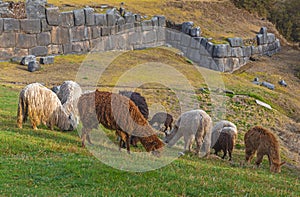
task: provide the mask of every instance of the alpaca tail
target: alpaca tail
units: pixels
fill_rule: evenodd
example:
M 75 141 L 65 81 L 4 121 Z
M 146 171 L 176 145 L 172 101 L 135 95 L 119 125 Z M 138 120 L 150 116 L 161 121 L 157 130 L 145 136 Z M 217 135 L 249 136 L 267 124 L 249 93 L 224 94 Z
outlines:
M 26 122 L 28 114 L 28 107 L 25 101 L 24 95 L 23 92 L 21 92 L 19 98 L 18 108 L 17 115 L 17 124 L 18 128 L 22 128 L 22 123 Z

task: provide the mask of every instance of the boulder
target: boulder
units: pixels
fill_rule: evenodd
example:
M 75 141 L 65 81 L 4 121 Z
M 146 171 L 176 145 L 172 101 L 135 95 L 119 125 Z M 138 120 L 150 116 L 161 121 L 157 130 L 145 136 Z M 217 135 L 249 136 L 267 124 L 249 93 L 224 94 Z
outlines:
M 54 56 L 47 56 L 45 57 L 41 57 L 40 60 L 40 64 L 53 64 L 54 62 Z
M 190 34 L 190 31 L 194 25 L 195 24 L 191 21 L 187 22 L 182 23 L 182 32 L 187 33 L 185 34 Z
M 38 61 L 30 61 L 28 65 L 28 71 L 30 72 L 34 72 L 40 70 L 41 68 Z
M 30 63 L 28 62 L 36 61 L 36 56 L 32 55 L 28 55 L 28 56 L 23 57 L 21 61 L 21 65 L 27 65 Z

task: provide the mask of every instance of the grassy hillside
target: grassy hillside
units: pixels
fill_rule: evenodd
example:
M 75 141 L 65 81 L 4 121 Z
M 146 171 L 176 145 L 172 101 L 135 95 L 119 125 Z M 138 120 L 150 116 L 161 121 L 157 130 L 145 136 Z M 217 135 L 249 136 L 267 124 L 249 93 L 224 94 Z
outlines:
M 299 101 L 297 92 L 294 88 L 300 84 L 293 72 L 281 71 L 278 62 L 289 57 L 291 71 L 293 65 L 299 65 L 298 59 L 292 60 L 294 49 L 275 56 L 271 58 L 262 58 L 258 62 L 249 65 L 233 74 L 222 74 L 226 89 L 233 90 L 236 95 L 229 95 L 225 97 L 226 114 L 225 118 L 236 123 L 240 132 L 233 155 L 233 162 L 224 161 L 213 156 L 207 159 L 199 159 L 192 153 L 181 157 L 162 168 L 150 172 L 138 173 L 121 171 L 104 164 L 96 158 L 86 149 L 80 146 L 80 139 L 77 131 L 67 132 L 51 131 L 45 127 L 40 127 L 38 131 L 33 131 L 27 122 L 23 129 L 16 129 L 16 114 L 18 98 L 18 91 L 27 84 L 36 81 L 44 83 L 49 87 L 55 84 L 59 84 L 66 80 L 75 80 L 76 73 L 85 59 L 84 56 L 70 55 L 56 57 L 54 65 L 45 65 L 41 71 L 33 73 L 29 73 L 20 65 L 8 63 L 0 63 L 3 70 L 0 74 L 1 83 L 0 90 L 0 151 L 0 192 L 4 195 L 19 195 L 23 194 L 38 195 L 126 195 L 172 196 L 221 195 L 298 196 L 300 187 L 299 178 L 300 174 L 299 165 L 299 126 L 296 122 L 296 115 L 299 110 L 289 114 L 289 108 L 293 109 L 292 103 L 299 108 Z M 159 61 L 168 65 L 183 73 L 195 89 L 199 106 L 210 114 L 214 114 L 214 105 L 212 97 L 213 92 L 202 92 L 198 90 L 206 85 L 203 76 L 185 58 L 166 48 L 157 48 L 144 50 L 126 52 L 113 61 L 99 79 L 98 89 L 111 90 L 122 74 L 136 66 L 151 62 Z M 252 165 L 240 166 L 244 159 L 244 151 L 243 134 L 251 127 L 258 124 L 262 125 L 271 129 L 280 136 L 282 160 L 288 161 L 280 174 L 270 174 L 267 158 L 265 158 L 260 169 L 254 169 Z M 174 93 L 167 88 L 156 84 L 146 84 L 136 89 L 145 96 L 150 107 L 160 104 L 177 118 L 180 113 L 178 105 L 178 98 L 174 98 Z M 283 72 L 290 86 L 271 91 L 263 87 L 257 86 L 251 83 L 252 77 L 257 76 L 262 80 L 275 81 L 279 75 L 283 76 Z M 277 110 L 271 110 L 258 106 L 254 100 L 258 98 L 270 104 Z M 113 132 L 107 131 L 109 138 L 118 146 Z M 272 66 L 272 72 L 264 75 L 264 70 Z M 132 151 L 139 151 L 144 150 L 140 145 Z M 285 102 L 278 102 L 278 98 L 284 98 Z M 64 68 L 64 74 L 57 68 Z M 215 120 L 221 117 L 214 116 Z

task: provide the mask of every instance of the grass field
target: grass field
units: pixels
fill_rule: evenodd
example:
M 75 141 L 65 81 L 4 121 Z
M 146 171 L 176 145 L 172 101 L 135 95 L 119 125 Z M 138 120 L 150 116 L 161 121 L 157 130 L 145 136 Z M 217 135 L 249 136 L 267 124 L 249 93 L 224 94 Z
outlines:
M 226 118 L 237 124 L 240 133 L 233 155 L 233 162 L 224 161 L 213 156 L 209 158 L 198 158 L 193 153 L 187 154 L 175 160 L 162 168 L 146 172 L 128 172 L 117 169 L 105 164 L 94 156 L 88 149 L 82 148 L 79 136 L 77 131 L 67 132 L 51 131 L 42 125 L 38 131 L 33 131 L 28 123 L 21 129 L 16 128 L 16 115 L 19 89 L 29 83 L 35 81 L 43 82 L 49 87 L 68 79 L 75 80 L 76 73 L 81 66 L 82 61 L 91 61 L 94 57 L 86 58 L 83 56 L 69 55 L 57 57 L 54 65 L 45 66 L 41 71 L 31 74 L 18 65 L 9 63 L 2 63 L 2 68 L 6 71 L 1 73 L 0 100 L 0 193 L 5 196 L 9 195 L 18 196 L 25 195 L 50 196 L 78 196 L 82 195 L 135 196 L 197 196 L 201 195 L 246 196 L 298 196 L 300 192 L 298 161 L 291 149 L 293 145 L 288 135 L 292 138 L 296 135 L 287 131 L 289 127 L 297 128 L 292 119 L 280 111 L 286 111 L 281 104 L 274 102 L 285 89 L 271 91 L 263 87 L 252 85 L 250 79 L 258 74 L 261 66 L 269 60 L 263 59 L 251 68 L 246 68 L 234 74 L 221 74 L 227 89 L 234 90 L 236 95 L 225 96 Z M 98 89 L 111 90 L 123 73 L 145 63 L 159 61 L 167 64 L 185 75 L 195 89 L 195 99 L 201 108 L 212 114 L 214 106 L 211 97 L 214 92 L 200 92 L 199 88 L 206 86 L 203 76 L 184 58 L 171 51 L 164 48 L 157 48 L 144 50 L 128 52 L 121 55 L 110 64 L 98 82 Z M 281 153 L 282 157 L 288 164 L 283 167 L 280 174 L 270 174 L 266 157 L 260 169 L 254 169 L 252 165 L 241 166 L 240 164 L 244 159 L 243 133 L 252 126 L 260 124 L 273 129 L 276 133 L 283 131 L 287 132 L 283 139 Z M 149 106 L 154 108 L 158 104 L 178 118 L 180 110 L 177 106 L 179 100 L 174 97 L 174 93 L 167 88 L 158 84 L 146 84 L 136 89 L 146 97 Z M 269 103 L 277 109 L 271 111 L 255 104 L 257 98 Z M 117 142 L 112 131 L 106 131 L 109 137 L 117 148 Z M 144 150 L 140 144 L 138 148 L 133 148 L 134 153 Z M 65 75 L 61 74 L 58 68 L 65 67 Z M 123 157 L 134 158 L 123 151 Z M 117 161 L 112 154 L 107 156 L 113 160 Z M 287 93 L 285 99 L 294 98 Z M 264 77 L 271 79 L 274 73 Z M 285 53 L 276 57 L 280 59 Z M 16 72 L 19 77 L 14 79 Z
M 85 149 L 80 147 L 80 140 L 76 131 L 66 133 L 41 129 L 34 131 L 27 124 L 24 129 L 17 129 L 15 123 L 15 116 L 17 105 L 17 91 L 0 85 L 0 101 L 1 105 L 0 118 L 1 122 L 0 131 L 0 148 L 1 152 L 0 163 L 0 193 L 5 196 L 9 195 L 18 196 L 25 195 L 36 196 L 78 196 L 82 195 L 95 196 L 109 195 L 116 196 L 189 196 L 208 195 L 267 196 L 298 196 L 300 191 L 299 175 L 297 171 L 284 167 L 281 174 L 270 174 L 266 160 L 264 160 L 261 170 L 254 169 L 250 166 L 240 167 L 239 163 L 243 158 L 243 150 L 235 149 L 234 162 L 230 163 L 213 157 L 209 159 L 200 159 L 191 154 L 181 157 L 165 167 L 150 172 L 138 173 L 121 171 L 110 167 L 95 158 Z

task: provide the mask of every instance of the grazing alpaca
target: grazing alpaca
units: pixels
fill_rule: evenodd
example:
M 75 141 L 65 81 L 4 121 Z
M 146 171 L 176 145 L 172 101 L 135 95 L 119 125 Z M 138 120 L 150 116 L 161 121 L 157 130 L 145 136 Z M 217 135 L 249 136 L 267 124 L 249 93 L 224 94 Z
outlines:
M 30 119 L 32 127 L 36 130 L 38 125 L 42 123 L 47 126 L 52 130 L 55 125 L 61 130 L 65 131 L 69 130 L 73 130 L 73 129 L 76 124 L 73 116 L 67 113 L 66 112 L 56 94 L 49 89 L 45 87 L 38 83 L 28 84 L 24 89 L 22 89 L 19 96 L 19 100 L 17 116 L 17 124 L 19 128 L 22 128 L 22 123 L 26 121 L 28 116 Z
M 257 155 L 256 164 L 258 168 L 259 166 L 262 161 L 264 155 L 267 155 L 268 157 L 269 162 L 270 166 L 270 171 L 273 172 L 277 173 L 281 171 L 281 166 L 286 162 L 281 162 L 280 155 L 279 147 L 279 143 L 277 139 L 274 134 L 270 131 L 260 126 L 256 126 L 251 129 L 245 133 L 244 139 L 245 143 L 245 158 L 248 163 L 250 163 L 256 151 L 257 151 Z
M 225 120 L 220 120 L 222 121 L 217 122 L 214 127 L 213 126 L 212 132 L 211 147 L 213 147 L 217 140 L 223 128 L 227 128 L 226 130 L 232 134 L 233 135 L 234 143 L 234 145 L 237 138 L 238 132 L 237 133 L 237 128 L 235 124 L 229 121 Z
M 131 100 L 126 97 L 121 95 L 108 92 L 104 92 L 96 90 L 95 92 L 84 94 L 79 98 L 78 107 L 79 112 L 81 121 L 83 125 L 82 132 L 82 145 L 85 146 L 85 140 L 86 138 L 90 144 L 91 142 L 89 135 L 89 131 L 93 129 L 98 127 L 99 123 L 105 127 L 112 130 L 116 130 L 118 135 L 122 135 L 126 143 L 127 147 L 127 151 L 130 152 L 129 140 L 129 136 L 133 135 L 138 137 L 142 144 L 145 148 L 147 152 L 159 153 L 160 150 L 164 145 L 154 132 L 151 127 L 136 106 Z
M 213 147 L 214 151 L 215 149 L 215 154 L 218 155 L 218 152 L 222 150 L 223 150 L 224 155 L 223 153 L 222 159 L 224 159 L 228 150 L 229 156 L 229 161 L 231 161 L 232 157 L 232 153 L 234 144 L 234 140 L 232 134 L 228 132 L 224 132 L 222 131 L 219 136 L 218 140 L 217 141 Z
M 125 96 L 131 100 L 133 101 L 140 111 L 146 120 L 147 118 L 148 120 L 149 113 L 148 106 L 145 99 L 141 94 L 137 92 L 127 91 L 119 91 L 119 94 Z M 130 139 L 130 144 L 136 147 L 137 147 L 137 142 L 139 141 L 137 137 L 135 136 L 128 136 Z M 120 141 L 122 147 L 125 147 L 125 142 L 123 139 L 121 143 Z
M 171 132 L 172 128 L 172 125 L 173 119 L 172 115 L 169 114 L 164 112 L 159 112 L 155 114 L 149 122 L 152 127 L 155 123 L 158 123 L 160 126 L 160 124 L 164 124 L 165 128 L 163 131 L 165 134 L 166 137 L 169 134 L 166 132 L 169 127 Z
M 81 97 L 82 92 L 81 87 L 76 82 L 72 81 L 65 81 L 60 87 L 58 93 L 57 91 L 57 95 L 61 102 L 67 113 L 71 113 L 73 114 L 76 121 L 76 125 L 75 125 L 74 129 L 76 129 L 78 124 L 79 124 L 79 115 L 77 105 L 80 95 Z
M 185 143 L 184 147 L 184 151 L 188 150 L 191 151 L 193 141 L 195 138 L 197 147 L 196 152 L 200 157 L 200 148 L 205 154 L 205 156 L 208 156 L 210 151 L 211 135 L 212 122 L 211 118 L 205 111 L 201 110 L 192 110 L 181 114 L 170 134 L 166 137 L 165 141 L 169 147 L 173 146 L 183 135 Z

